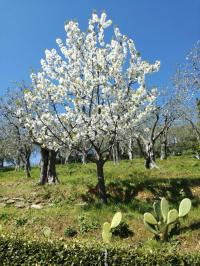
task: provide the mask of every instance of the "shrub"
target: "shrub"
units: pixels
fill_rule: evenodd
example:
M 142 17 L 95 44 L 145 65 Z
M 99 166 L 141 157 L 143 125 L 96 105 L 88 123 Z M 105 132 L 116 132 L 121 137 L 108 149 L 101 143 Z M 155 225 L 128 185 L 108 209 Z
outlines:
M 130 230 L 129 225 L 125 222 L 121 222 L 117 227 L 112 229 L 112 232 L 113 236 L 119 236 L 121 238 L 128 238 L 129 236 L 133 236 L 133 232 L 134 231 Z
M 19 218 L 15 220 L 16 226 L 18 227 L 23 226 L 28 222 L 28 218 L 21 217 L 23 218 Z
M 200 265 L 200 253 L 188 254 L 183 254 L 176 252 L 172 249 L 161 248 L 156 250 L 146 251 L 126 245 L 117 247 L 103 244 L 93 243 L 74 242 L 70 241 L 66 244 L 59 242 L 58 243 L 30 241 L 21 239 L 14 237 L 0 236 L 0 266 L 6 266 L 10 265 L 15 266 L 31 266 L 35 265 L 46 266 L 58 266 L 60 265 L 65 266 L 72 265 L 79 266 L 77 265 L 90 266 L 105 266 L 103 265 L 114 266 L 126 266 L 135 265 L 139 266 L 154 265 L 160 266 L 187 265 Z
M 80 234 L 84 234 L 88 232 L 98 228 L 98 223 L 94 221 L 90 222 L 89 220 L 88 222 L 88 219 L 86 215 L 80 215 L 78 218 L 78 225 Z
M 64 230 L 64 235 L 67 237 L 72 237 L 76 236 L 78 232 L 77 231 L 77 230 L 71 227 L 69 227 Z

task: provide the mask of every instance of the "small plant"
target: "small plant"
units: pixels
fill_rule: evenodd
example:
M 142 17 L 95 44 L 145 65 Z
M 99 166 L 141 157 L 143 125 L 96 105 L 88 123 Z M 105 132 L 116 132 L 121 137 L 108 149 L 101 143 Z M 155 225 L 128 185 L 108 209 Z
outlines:
M 0 216 L 0 220 L 6 221 L 10 219 L 10 215 L 6 213 L 1 213 Z
M 72 237 L 76 236 L 78 232 L 77 231 L 77 230 L 71 227 L 69 227 L 64 230 L 64 235 L 67 237 Z
M 111 223 L 106 222 L 103 224 L 102 233 L 102 237 L 104 242 L 109 243 L 111 241 L 112 235 L 112 229 L 116 228 L 121 222 L 122 218 L 122 214 L 121 212 L 117 212 L 113 217 L 112 221 L 111 222 Z
M 94 221 L 90 222 L 88 220 L 86 216 L 87 215 L 80 215 L 78 218 L 79 222 L 78 220 L 79 231 L 81 235 L 82 234 L 87 233 L 87 232 L 98 228 L 98 223 Z
M 50 238 L 50 237 L 52 233 L 51 228 L 49 227 L 44 227 L 43 230 L 43 234 L 46 238 Z
M 44 194 L 42 196 L 43 199 L 46 200 L 50 199 L 51 198 L 51 194 L 52 194 L 50 190 L 45 190 Z
M 170 228 L 177 226 L 180 222 L 180 218 L 185 217 L 189 212 L 191 208 L 191 200 L 187 198 L 183 199 L 180 204 L 179 207 L 179 212 L 175 209 L 169 209 L 169 205 L 167 200 L 164 198 L 162 198 L 160 204 L 157 202 L 154 203 L 153 206 L 155 216 L 148 212 L 144 214 L 144 223 L 146 227 L 149 231 L 155 235 L 156 239 L 161 239 L 159 240 L 165 241 L 168 239 Z
M 129 225 L 125 222 L 121 222 L 118 226 L 112 229 L 112 235 L 115 236 L 119 236 L 121 238 L 128 238 L 129 236 L 133 236 L 133 232 L 134 231 L 130 230 Z
M 20 218 L 16 219 L 15 223 L 16 221 L 16 226 L 19 227 L 24 226 L 28 221 L 28 219 L 26 218 L 22 218 L 24 217 Z

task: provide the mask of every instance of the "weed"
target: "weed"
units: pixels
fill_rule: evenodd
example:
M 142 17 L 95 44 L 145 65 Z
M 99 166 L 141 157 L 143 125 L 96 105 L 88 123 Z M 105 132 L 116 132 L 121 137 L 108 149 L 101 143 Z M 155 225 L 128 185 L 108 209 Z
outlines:
M 64 235 L 67 237 L 72 237 L 76 236 L 78 232 L 77 231 L 76 229 L 72 227 L 69 227 L 64 230 Z
M 92 230 L 94 230 L 98 228 L 99 227 L 97 222 L 95 221 L 89 222 L 89 221 L 86 215 L 80 215 L 78 218 L 78 225 L 80 234 L 84 234 Z
M 25 225 L 28 221 L 28 218 L 23 217 L 21 218 L 17 218 L 15 221 L 15 223 L 17 227 L 21 227 Z

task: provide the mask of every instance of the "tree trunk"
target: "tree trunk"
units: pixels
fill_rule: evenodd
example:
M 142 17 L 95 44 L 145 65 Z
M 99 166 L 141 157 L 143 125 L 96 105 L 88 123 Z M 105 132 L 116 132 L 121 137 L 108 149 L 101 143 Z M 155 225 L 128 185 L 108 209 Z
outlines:
M 67 164 L 69 162 L 69 158 L 71 154 L 71 152 L 67 152 L 65 155 L 65 159 L 64 164 Z
M 31 150 L 26 150 L 25 152 L 25 156 L 23 156 L 22 154 L 21 159 L 23 163 L 24 171 L 27 178 L 30 178 L 31 176 L 30 172 L 31 168 L 30 163 Z
M 47 183 L 48 181 L 48 164 L 49 152 L 46 148 L 42 148 L 41 146 L 41 165 L 40 180 L 40 184 L 43 185 Z
M 128 146 L 128 154 L 129 160 L 133 160 L 133 156 L 132 145 L 132 139 L 130 138 Z
M 83 150 L 82 153 L 82 164 L 86 164 L 87 162 L 87 154 L 85 150 Z
M 57 175 L 56 172 L 56 152 L 52 150 L 50 151 L 49 152 L 48 168 L 47 178 L 48 176 L 47 182 L 53 184 L 57 183 L 58 181 Z
M 27 178 L 30 178 L 31 177 L 30 170 L 30 162 L 28 158 L 24 164 L 24 171 L 26 175 Z
M 99 195 L 102 202 L 102 203 L 107 204 L 107 197 L 105 184 L 104 173 L 104 168 L 103 170 L 104 165 L 104 161 L 100 160 L 99 159 L 96 163 L 97 167 L 97 171 L 98 185 Z
M 161 146 L 160 159 L 163 160 L 167 159 L 167 134 L 163 134 L 161 137 Z
M 145 168 L 147 169 L 158 168 L 158 167 L 155 162 L 155 157 L 154 144 L 150 142 L 149 142 L 145 144 Z
M 20 165 L 21 161 L 20 163 L 20 158 L 18 154 L 17 157 L 15 159 L 15 171 L 19 171 L 20 169 Z
M 27 165 L 30 172 L 31 170 L 31 166 L 30 159 L 30 155 L 27 159 Z
M 4 159 L 0 159 L 0 168 L 3 168 L 4 166 Z
M 113 158 L 114 164 L 116 164 L 114 165 L 119 164 L 120 158 L 119 143 L 115 143 L 112 148 Z

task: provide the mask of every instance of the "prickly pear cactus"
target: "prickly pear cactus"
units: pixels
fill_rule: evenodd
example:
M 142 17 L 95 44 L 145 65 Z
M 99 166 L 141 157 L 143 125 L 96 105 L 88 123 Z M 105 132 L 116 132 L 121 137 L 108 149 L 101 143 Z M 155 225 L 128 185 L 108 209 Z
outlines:
M 148 212 L 144 214 L 144 224 L 146 228 L 158 238 L 164 241 L 168 239 L 169 232 L 176 224 L 180 222 L 179 219 L 187 215 L 189 212 L 191 208 L 191 200 L 187 198 L 183 199 L 180 204 L 179 207 L 179 211 L 175 210 L 177 209 L 171 209 L 170 211 L 168 201 L 164 198 L 162 198 L 159 206 L 158 202 L 154 203 L 153 206 L 155 216 L 152 214 Z
M 111 241 L 112 235 L 112 231 L 111 231 L 112 229 L 117 227 L 120 223 L 122 219 L 122 214 L 121 212 L 117 212 L 113 217 L 112 221 L 111 222 L 111 223 L 106 222 L 103 224 L 102 231 L 102 236 L 103 240 L 105 243 L 109 243 Z
M 44 227 L 43 229 L 43 233 L 45 237 L 49 238 L 50 237 L 52 232 L 50 228 L 48 227 Z

